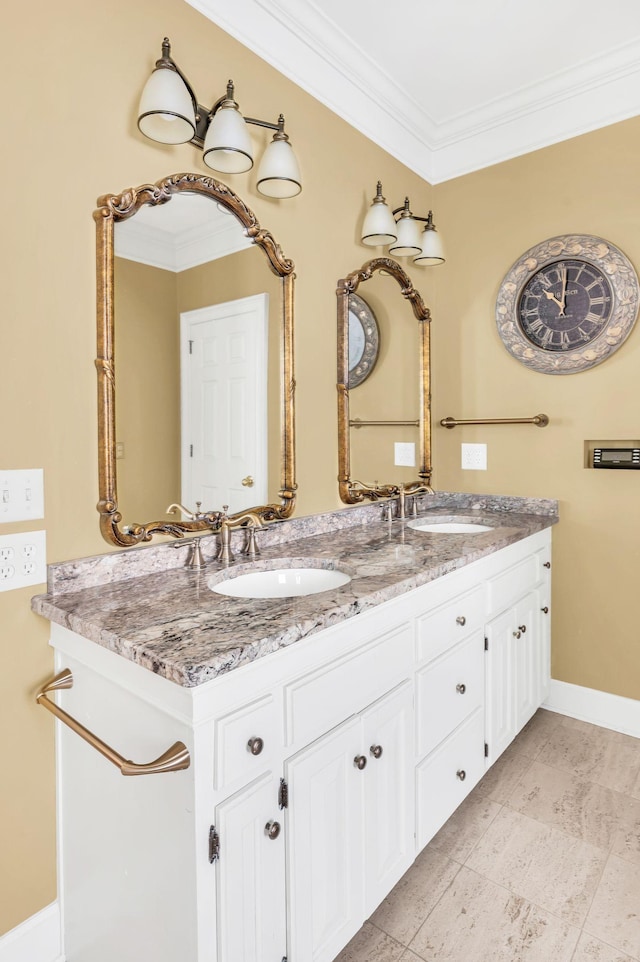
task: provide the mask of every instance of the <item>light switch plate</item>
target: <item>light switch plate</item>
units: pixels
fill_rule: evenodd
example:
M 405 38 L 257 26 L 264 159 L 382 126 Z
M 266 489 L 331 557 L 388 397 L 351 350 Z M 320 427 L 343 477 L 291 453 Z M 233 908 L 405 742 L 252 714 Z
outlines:
M 411 442 L 394 442 L 394 462 L 395 466 L 415 467 L 415 444 Z
M 46 564 L 46 532 L 44 530 L 0 536 L 0 592 L 45 583 L 47 579 Z
M 487 445 L 482 443 L 462 443 L 461 448 L 461 465 L 462 469 L 471 470 L 487 470 Z
M 0 523 L 42 519 L 44 515 L 43 469 L 25 469 L 0 471 Z

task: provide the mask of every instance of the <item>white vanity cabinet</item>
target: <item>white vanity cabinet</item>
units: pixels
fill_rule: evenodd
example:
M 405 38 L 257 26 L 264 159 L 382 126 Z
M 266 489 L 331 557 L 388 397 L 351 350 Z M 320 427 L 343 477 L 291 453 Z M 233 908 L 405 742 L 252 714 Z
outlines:
M 67 962 L 138 962 L 142 958 L 173 962 L 331 962 L 369 916 L 544 698 L 549 672 L 548 633 L 550 534 L 548 529 L 194 689 L 182 688 L 54 624 L 52 634 L 58 670 L 71 667 L 75 687 L 59 696 L 60 704 L 107 741 L 136 760 L 152 757 L 180 737 L 191 753 L 191 768 L 177 773 L 125 779 L 69 729 L 59 726 L 58 739 L 61 902 L 64 916 Z

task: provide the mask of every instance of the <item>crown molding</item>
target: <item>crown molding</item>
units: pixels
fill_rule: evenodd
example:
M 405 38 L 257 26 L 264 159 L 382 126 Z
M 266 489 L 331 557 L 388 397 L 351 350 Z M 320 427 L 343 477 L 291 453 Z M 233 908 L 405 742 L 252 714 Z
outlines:
M 633 40 L 528 86 L 519 88 L 470 110 L 436 121 L 417 101 L 363 51 L 355 41 L 313 3 L 300 4 L 291 0 L 208 0 L 187 0 L 190 4 L 427 181 L 436 184 L 640 114 L 640 41 Z
M 241 232 L 235 219 L 230 215 L 228 224 L 223 223 L 212 228 L 208 223 L 181 231 L 173 236 L 165 230 L 158 230 L 133 218 L 116 225 L 114 249 L 116 256 L 166 270 L 178 273 L 253 246 L 253 242 Z

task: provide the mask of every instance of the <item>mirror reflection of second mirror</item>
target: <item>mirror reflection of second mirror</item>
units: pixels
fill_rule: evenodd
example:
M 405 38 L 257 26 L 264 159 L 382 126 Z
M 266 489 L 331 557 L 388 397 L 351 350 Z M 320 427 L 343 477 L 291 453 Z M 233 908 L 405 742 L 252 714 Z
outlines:
M 279 335 L 280 331 L 281 279 L 270 270 L 262 251 L 249 241 L 234 215 L 206 198 L 186 193 L 173 197 L 170 203 L 141 209 L 135 217 L 115 224 L 115 365 L 117 374 L 116 443 L 119 506 L 125 524 L 165 516 L 168 505 L 178 501 L 192 510 L 199 501 L 206 511 L 228 504 L 230 513 L 278 500 L 280 485 Z
M 420 377 L 419 329 L 411 304 L 400 295 L 396 279 L 377 271 L 358 292 L 375 317 L 379 333 L 379 342 L 377 359 L 369 375 L 356 386 L 350 388 L 350 417 L 352 421 L 411 421 L 410 425 L 352 427 L 350 431 L 351 461 L 351 476 L 371 484 L 375 481 L 386 483 L 391 479 L 408 484 L 415 481 L 419 462 L 420 438 L 417 422 L 420 414 L 418 388 Z M 410 460 L 413 453 L 413 465 L 397 465 L 396 445 L 405 445 L 398 452 L 400 459 Z M 353 332 L 360 341 L 360 332 L 350 319 L 349 332 L 351 357 Z

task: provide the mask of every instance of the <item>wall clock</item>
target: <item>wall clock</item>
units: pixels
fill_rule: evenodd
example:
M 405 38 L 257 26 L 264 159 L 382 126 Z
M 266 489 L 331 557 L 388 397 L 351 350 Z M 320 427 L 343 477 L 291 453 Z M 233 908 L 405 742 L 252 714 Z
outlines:
M 375 315 L 369 304 L 357 294 L 351 293 L 348 298 L 349 344 L 349 375 L 348 388 L 352 389 L 361 384 L 371 373 L 378 358 L 379 348 L 379 332 Z
M 640 286 L 634 267 L 621 250 L 602 238 L 589 235 L 571 234 L 548 239 L 526 251 L 513 265 L 501 283 L 496 304 L 496 318 L 499 336 L 512 356 L 531 369 L 548 374 L 569 374 L 584 371 L 604 361 L 621 346 L 632 330 L 638 314 Z

